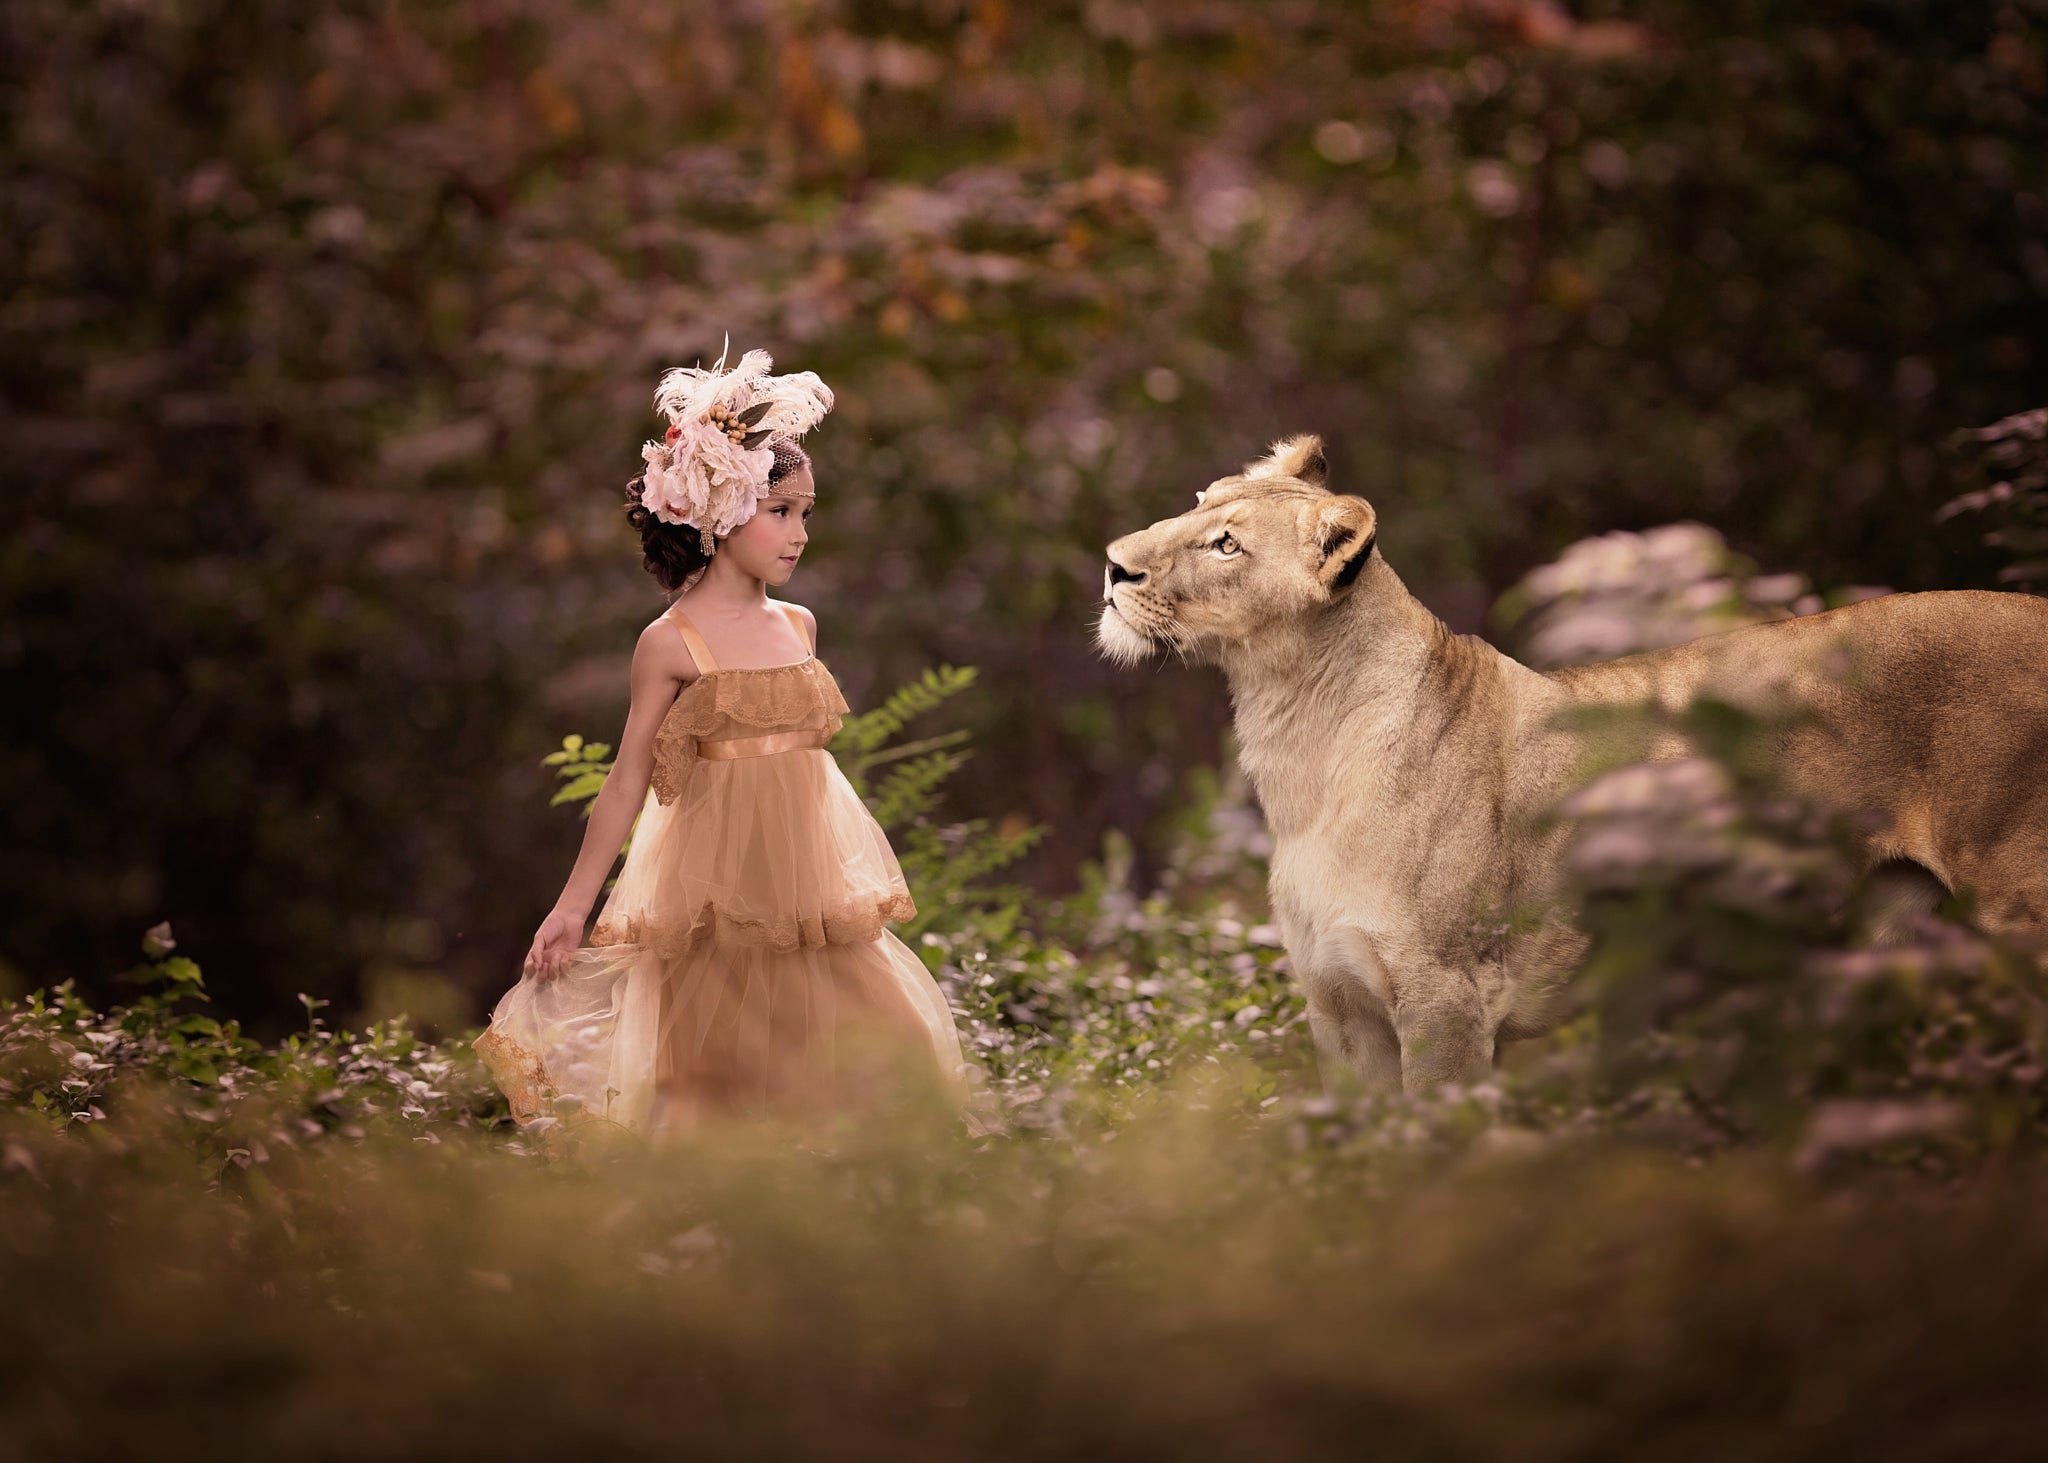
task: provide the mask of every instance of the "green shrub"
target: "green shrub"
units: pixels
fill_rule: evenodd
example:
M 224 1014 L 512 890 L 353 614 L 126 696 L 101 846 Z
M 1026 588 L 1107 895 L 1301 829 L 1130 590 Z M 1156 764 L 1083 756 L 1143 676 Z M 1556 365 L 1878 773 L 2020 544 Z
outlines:
M 307 1029 L 268 1047 L 244 1034 L 236 1020 L 219 1021 L 192 1008 L 208 1001 L 200 968 L 174 950 L 168 926 L 158 926 L 145 941 L 146 962 L 128 975 L 145 992 L 128 1004 L 97 1012 L 67 983 L 0 1006 L 0 1114 L 52 1132 L 101 1124 L 124 1101 L 137 1101 L 162 1121 L 161 1134 L 208 1165 L 247 1165 L 334 1139 L 393 1133 L 434 1143 L 447 1134 L 489 1127 L 504 1111 L 503 1104 L 462 1041 L 435 1045 L 419 1039 L 402 1020 L 373 1023 L 360 1035 L 330 1027 L 318 1013 L 326 1003 L 306 996 Z

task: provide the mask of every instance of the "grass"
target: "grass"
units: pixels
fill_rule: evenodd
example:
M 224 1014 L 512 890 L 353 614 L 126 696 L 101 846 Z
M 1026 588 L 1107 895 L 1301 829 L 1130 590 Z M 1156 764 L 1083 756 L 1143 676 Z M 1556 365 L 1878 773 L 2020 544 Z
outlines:
M 1296 1117 L 1240 1118 L 1199 1083 L 1094 1141 L 972 1140 L 915 1112 L 850 1132 L 827 1154 L 754 1132 L 652 1149 L 630 1142 L 546 1164 L 481 1128 L 432 1142 L 386 1134 L 203 1173 L 162 1093 L 137 1085 L 83 1132 L 6 1137 L 0 1457 L 890 1457 L 1433 1458 L 1983 1456 L 2034 1444 L 2048 1409 L 2041 1319 L 2048 1281 L 2041 1174 L 2022 1163 L 1935 1185 L 1892 1171 L 1817 1182 L 1758 1152 L 1699 1165 L 1665 1151 L 1603 1140 L 1542 1149 L 1482 1142 L 1453 1159 L 1390 1168 L 1324 1144 Z

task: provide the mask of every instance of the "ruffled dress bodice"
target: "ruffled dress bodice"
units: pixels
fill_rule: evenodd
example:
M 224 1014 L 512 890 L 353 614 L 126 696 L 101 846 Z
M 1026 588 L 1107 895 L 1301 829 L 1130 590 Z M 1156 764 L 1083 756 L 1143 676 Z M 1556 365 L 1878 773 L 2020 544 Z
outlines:
M 652 783 L 628 855 L 592 937 L 597 944 L 634 943 L 671 954 L 706 936 L 779 950 L 873 940 L 890 921 L 911 918 L 916 909 L 885 836 L 826 748 L 848 707 L 831 673 L 814 654 L 793 664 L 753 669 L 706 669 L 677 696 L 656 733 Z M 700 667 L 710 654 L 691 631 Z
M 798 663 L 764 668 L 721 670 L 703 673 L 681 691 L 656 732 L 651 790 L 660 804 L 674 803 L 687 783 L 701 741 L 730 741 L 807 732 L 817 734 L 821 747 L 838 731 L 848 707 L 836 681 L 815 654 Z

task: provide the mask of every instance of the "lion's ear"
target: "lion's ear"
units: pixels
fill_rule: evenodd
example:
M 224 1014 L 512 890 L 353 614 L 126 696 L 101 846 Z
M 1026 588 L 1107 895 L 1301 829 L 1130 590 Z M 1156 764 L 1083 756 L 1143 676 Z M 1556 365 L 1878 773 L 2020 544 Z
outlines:
M 1305 510 L 1305 547 L 1319 583 L 1332 595 L 1349 588 L 1363 569 L 1376 543 L 1376 514 L 1364 499 L 1346 495 L 1335 495 Z
M 1275 443 L 1266 457 L 1248 465 L 1242 475 L 1248 479 L 1277 478 L 1284 477 L 1293 478 L 1312 486 L 1327 486 L 1328 469 L 1321 438 L 1314 434 L 1302 434 Z

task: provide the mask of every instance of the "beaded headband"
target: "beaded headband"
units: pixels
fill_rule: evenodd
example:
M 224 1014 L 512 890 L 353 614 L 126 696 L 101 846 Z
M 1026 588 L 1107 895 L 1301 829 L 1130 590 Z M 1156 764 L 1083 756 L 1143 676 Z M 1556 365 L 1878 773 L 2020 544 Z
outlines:
M 812 372 L 772 376 L 773 359 L 766 351 L 748 351 L 731 371 L 725 368 L 726 354 L 711 368 L 675 368 L 663 374 L 655 396 L 655 405 L 671 422 L 662 443 L 646 442 L 641 503 L 661 522 L 697 528 L 706 556 L 715 552 L 716 542 L 753 518 L 761 498 L 776 492 L 769 480 L 774 464 L 773 438 L 796 439 L 817 424 L 834 404 L 833 392 Z

